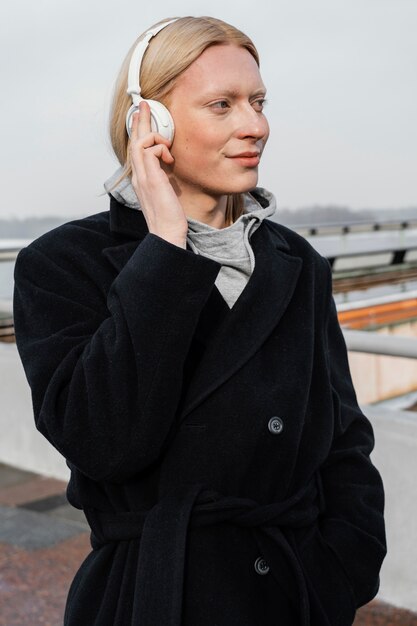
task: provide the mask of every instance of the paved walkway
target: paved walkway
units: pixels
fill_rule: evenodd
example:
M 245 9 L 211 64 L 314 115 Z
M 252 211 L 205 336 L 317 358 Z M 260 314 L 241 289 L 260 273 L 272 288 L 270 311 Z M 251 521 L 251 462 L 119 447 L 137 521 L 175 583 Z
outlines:
M 0 464 L 0 626 L 62 626 L 65 601 L 69 586 L 76 571 L 90 549 L 88 527 L 82 512 L 76 510 L 66 502 L 65 493 L 66 483 L 8 467 Z M 417 626 L 417 615 L 385 604 L 376 600 L 358 611 L 354 626 Z

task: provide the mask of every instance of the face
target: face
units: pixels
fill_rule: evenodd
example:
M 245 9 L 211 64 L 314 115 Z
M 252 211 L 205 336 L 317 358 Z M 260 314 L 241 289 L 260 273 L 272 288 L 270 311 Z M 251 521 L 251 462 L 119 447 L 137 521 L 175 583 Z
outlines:
M 266 92 L 255 60 L 246 49 L 232 45 L 215 45 L 205 50 L 178 79 L 167 103 L 175 124 L 175 136 L 170 150 L 175 160 L 169 171 L 181 192 L 196 195 L 205 194 L 213 197 L 250 190 L 257 185 L 259 160 L 269 135 L 269 126 L 262 109 Z

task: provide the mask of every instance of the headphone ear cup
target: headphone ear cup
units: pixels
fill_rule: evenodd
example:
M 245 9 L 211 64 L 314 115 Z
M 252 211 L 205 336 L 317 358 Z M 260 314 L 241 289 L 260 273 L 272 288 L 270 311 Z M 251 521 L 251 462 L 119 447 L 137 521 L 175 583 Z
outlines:
M 173 119 L 169 111 L 161 102 L 153 100 L 146 100 L 150 107 L 151 119 L 151 127 L 154 132 L 157 132 L 167 139 L 172 140 L 174 136 L 175 128 Z
M 150 108 L 151 120 L 151 130 L 160 134 L 168 140 L 172 140 L 174 136 L 175 128 L 173 119 L 168 109 L 160 102 L 153 100 L 146 100 Z M 132 117 L 135 112 L 139 110 L 138 106 L 132 105 L 129 109 L 126 116 L 126 127 L 129 137 L 131 136 L 132 121 Z

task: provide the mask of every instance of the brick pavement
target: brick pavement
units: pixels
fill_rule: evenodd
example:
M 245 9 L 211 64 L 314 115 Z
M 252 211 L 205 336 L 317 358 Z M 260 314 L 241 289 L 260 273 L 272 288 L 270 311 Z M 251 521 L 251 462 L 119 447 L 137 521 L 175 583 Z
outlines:
M 80 564 L 90 550 L 88 526 L 82 512 L 76 510 L 67 503 L 65 497 L 65 483 L 12 468 L 0 464 L 0 626 L 62 626 L 65 601 L 69 586 Z M 417 626 L 417 614 L 393 607 L 377 600 L 358 610 L 354 626 Z

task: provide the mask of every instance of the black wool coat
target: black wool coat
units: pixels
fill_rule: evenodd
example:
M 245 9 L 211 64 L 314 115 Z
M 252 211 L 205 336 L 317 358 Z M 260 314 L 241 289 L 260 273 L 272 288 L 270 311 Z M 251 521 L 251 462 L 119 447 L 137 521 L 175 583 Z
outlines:
M 110 211 L 71 221 L 39 237 L 19 253 L 15 267 L 14 317 L 17 346 L 31 390 L 36 427 L 65 457 L 72 472 L 67 494 L 73 506 L 84 509 L 91 528 L 92 550 L 79 569 L 69 591 L 65 615 L 65 626 L 351 626 L 356 608 L 372 599 L 378 590 L 380 567 L 386 552 L 383 515 L 384 495 L 380 475 L 369 458 L 374 444 L 372 427 L 358 406 L 348 366 L 347 353 L 333 301 L 330 265 L 300 234 L 266 219 L 250 238 L 256 261 L 252 276 L 231 310 L 214 284 L 221 264 L 149 233 L 143 214 L 111 200 Z M 256 189 L 252 192 L 263 205 L 265 200 Z

